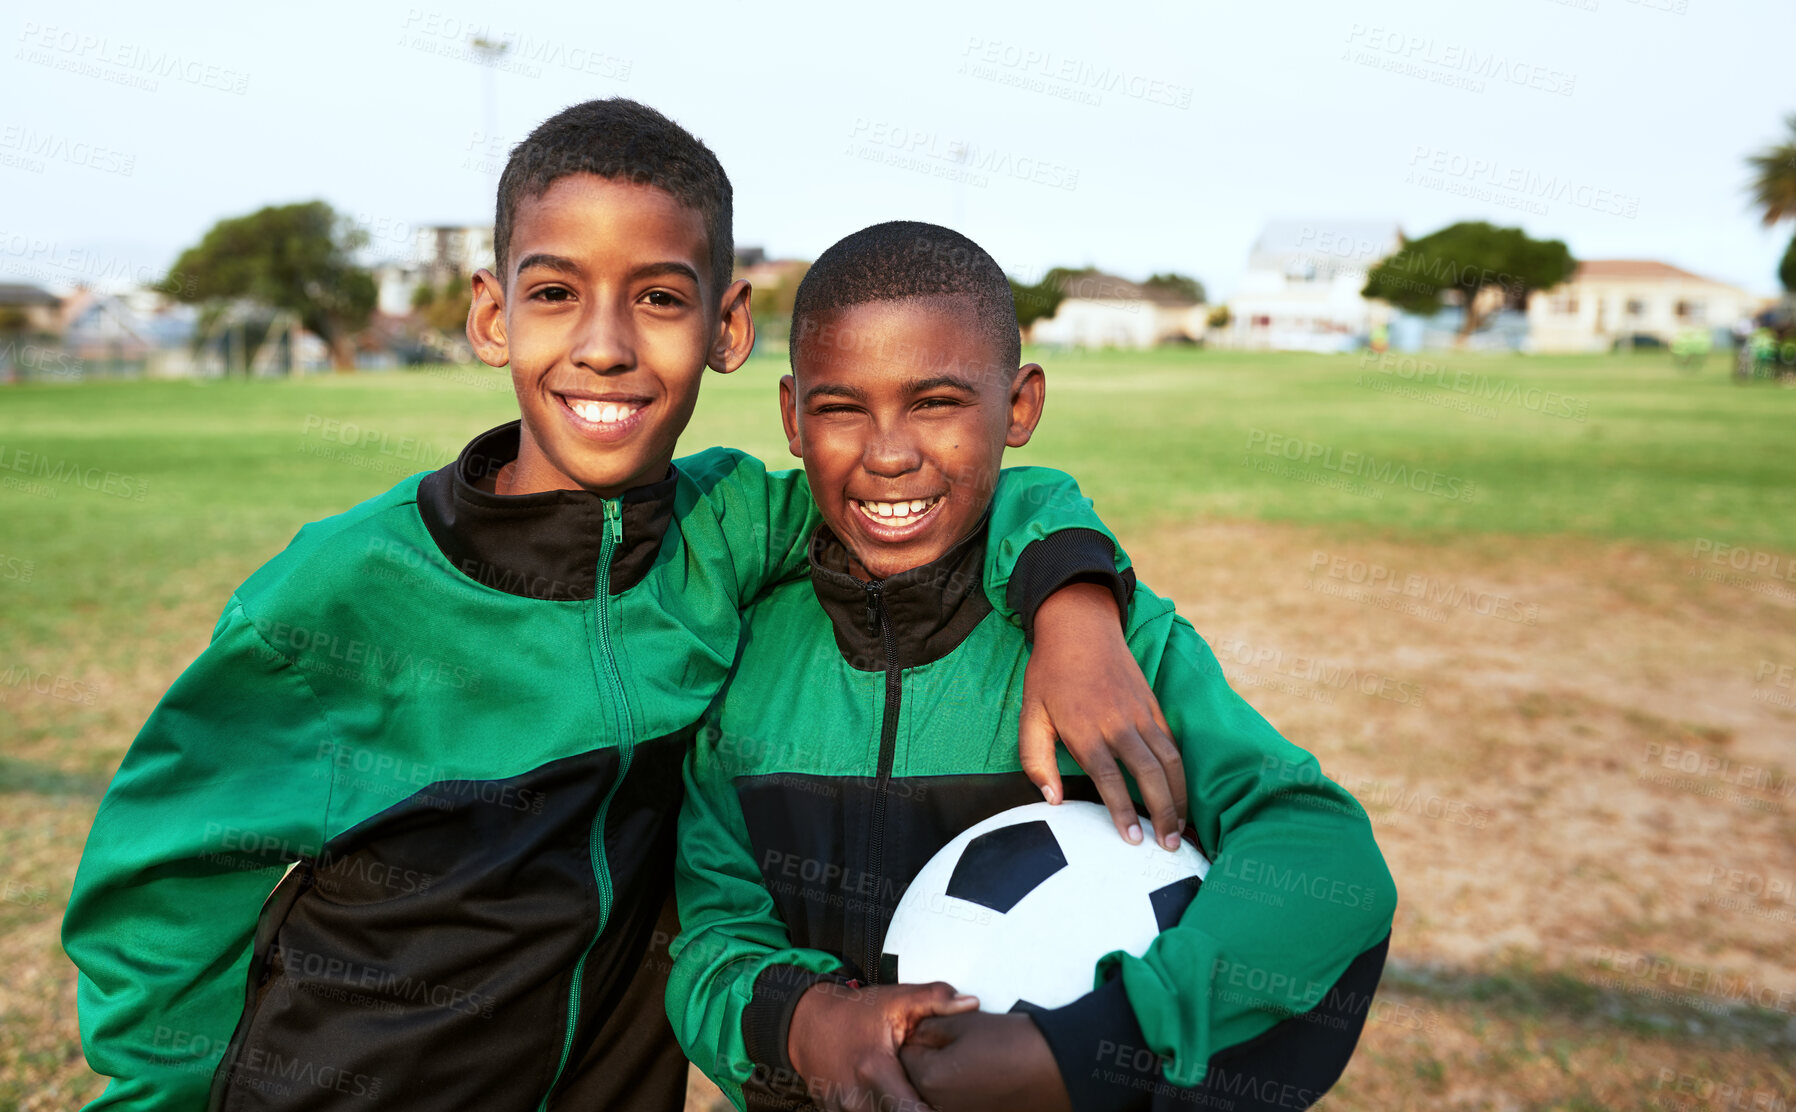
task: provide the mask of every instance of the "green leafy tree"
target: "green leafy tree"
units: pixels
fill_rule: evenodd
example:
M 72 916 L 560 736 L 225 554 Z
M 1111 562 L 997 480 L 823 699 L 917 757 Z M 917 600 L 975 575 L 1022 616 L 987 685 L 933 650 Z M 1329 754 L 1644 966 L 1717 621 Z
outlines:
M 458 335 L 464 332 L 472 298 L 472 286 L 469 278 L 457 275 L 449 278 L 439 290 L 427 283 L 421 283 L 413 292 L 411 304 L 415 315 L 424 325 L 441 333 Z
M 1768 147 L 1746 159 L 1753 172 L 1751 184 L 1754 202 L 1762 211 L 1763 224 L 1769 228 L 1786 219 L 1796 219 L 1796 113 L 1790 113 L 1784 121 L 1790 135 L 1784 142 Z M 1786 291 L 1796 294 L 1796 238 L 1793 238 L 1779 268 L 1779 277 Z
M 1037 320 L 1053 318 L 1065 296 L 1068 286 L 1077 279 L 1092 272 L 1088 269 L 1056 267 L 1048 270 L 1039 282 L 1032 284 L 1020 283 L 1013 278 L 1009 279 L 1019 329 L 1026 330 Z
M 251 214 L 218 221 L 196 245 L 184 250 L 157 289 L 180 302 L 214 307 L 244 301 L 297 314 L 303 327 L 327 343 L 337 369 L 354 368 L 354 334 L 366 325 L 377 300 L 373 276 L 354 262 L 354 253 L 366 244 L 366 234 L 321 200 L 306 203 L 267 207 Z
M 1143 284 L 1147 288 L 1167 290 L 1180 294 L 1199 304 L 1206 303 L 1206 293 L 1202 283 L 1195 278 L 1172 272 L 1164 274 L 1153 274 Z
M 1465 310 L 1457 341 L 1462 346 L 1494 309 L 1506 306 L 1522 310 L 1533 292 L 1558 285 L 1570 277 L 1577 265 L 1563 241 L 1530 239 L 1520 228 L 1500 228 L 1485 222 L 1462 222 L 1404 244 L 1396 253 L 1371 268 L 1362 296 L 1383 300 L 1409 312 L 1431 315 L 1450 291 L 1456 293 Z

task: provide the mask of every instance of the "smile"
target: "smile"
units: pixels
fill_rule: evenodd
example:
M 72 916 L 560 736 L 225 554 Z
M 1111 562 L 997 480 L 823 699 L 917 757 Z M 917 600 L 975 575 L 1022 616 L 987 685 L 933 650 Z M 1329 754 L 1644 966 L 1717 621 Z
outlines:
M 937 509 L 944 501 L 944 496 L 938 495 L 931 497 L 899 501 L 850 500 L 864 521 L 873 526 L 875 535 L 894 540 L 897 535 L 906 535 L 920 530 L 924 523 L 932 519 Z
M 590 438 L 602 440 L 618 439 L 632 431 L 641 423 L 643 414 L 650 403 L 648 399 L 632 398 L 591 399 L 557 394 L 557 398 L 575 430 Z

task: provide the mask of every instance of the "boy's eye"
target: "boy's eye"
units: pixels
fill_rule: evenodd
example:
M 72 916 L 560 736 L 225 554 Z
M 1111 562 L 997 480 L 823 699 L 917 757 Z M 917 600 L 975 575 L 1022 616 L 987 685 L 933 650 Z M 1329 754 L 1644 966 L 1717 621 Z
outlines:
M 666 290 L 653 290 L 644 296 L 648 302 L 654 306 L 671 308 L 680 306 L 681 301 L 677 296 Z
M 555 302 L 567 301 L 572 294 L 566 288 L 557 286 L 550 286 L 537 291 L 532 297 L 541 300 Z
M 943 408 L 958 407 L 963 404 L 957 399 L 942 397 L 934 397 L 924 399 L 918 403 L 919 408 Z

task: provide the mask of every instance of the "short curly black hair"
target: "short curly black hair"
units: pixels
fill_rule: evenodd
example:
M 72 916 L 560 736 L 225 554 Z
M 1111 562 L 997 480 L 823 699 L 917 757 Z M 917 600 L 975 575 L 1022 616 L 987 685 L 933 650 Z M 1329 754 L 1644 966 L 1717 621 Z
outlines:
M 944 226 L 914 221 L 892 221 L 864 228 L 836 242 L 819 257 L 804 276 L 795 295 L 789 355 L 795 368 L 801 342 L 815 329 L 814 315 L 872 302 L 943 296 L 959 298 L 1000 361 L 1014 367 L 1020 361 L 1020 338 L 1009 280 L 994 259 L 973 240 Z
M 631 99 L 618 97 L 576 103 L 543 122 L 512 150 L 498 186 L 494 233 L 495 266 L 505 281 L 510 236 L 520 203 L 541 196 L 556 180 L 579 172 L 660 188 L 703 217 L 710 246 L 712 279 L 718 294 L 730 283 L 734 263 L 732 186 L 714 153 L 685 129 L 656 110 Z

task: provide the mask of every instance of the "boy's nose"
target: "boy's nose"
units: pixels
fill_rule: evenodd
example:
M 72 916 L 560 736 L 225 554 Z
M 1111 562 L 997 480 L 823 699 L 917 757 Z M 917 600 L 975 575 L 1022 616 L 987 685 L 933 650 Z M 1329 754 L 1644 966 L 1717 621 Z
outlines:
M 600 306 L 584 313 L 569 356 L 576 365 L 598 374 L 631 368 L 635 365 L 633 333 L 629 314 Z
M 914 439 L 899 432 L 881 430 L 869 439 L 863 450 L 863 467 L 871 473 L 884 477 L 893 477 L 906 474 L 919 468 L 921 464 L 921 454 Z

